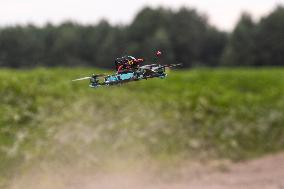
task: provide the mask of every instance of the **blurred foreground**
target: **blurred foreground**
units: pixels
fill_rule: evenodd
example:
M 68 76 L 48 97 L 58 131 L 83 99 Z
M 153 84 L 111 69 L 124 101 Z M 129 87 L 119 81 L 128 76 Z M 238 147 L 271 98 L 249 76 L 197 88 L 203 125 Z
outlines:
M 90 89 L 87 82 L 71 83 L 72 79 L 103 71 L 88 69 L 36 69 L 31 71 L 15 70 L 0 70 L 0 161 L 0 183 L 3 188 L 20 188 L 32 186 L 36 188 L 81 188 L 87 178 L 93 180 L 93 176 L 107 175 L 114 172 L 119 172 L 119 177 L 114 176 L 120 183 L 120 174 L 138 173 L 137 181 L 142 183 L 144 179 L 158 178 L 171 180 L 180 175 L 173 173 L 184 166 L 187 171 L 194 167 L 190 162 L 202 162 L 199 164 L 213 163 L 214 170 L 227 170 L 228 162 L 255 158 L 265 154 L 284 150 L 284 69 L 203 69 L 170 73 L 169 78 L 162 80 L 157 79 L 132 83 L 118 87 Z M 110 186 L 98 183 L 98 188 L 112 188 Z M 137 182 L 129 177 L 121 182 Z M 108 184 L 108 178 L 101 178 L 100 182 Z M 277 163 L 280 165 L 284 161 L 281 155 Z M 198 171 L 193 171 L 193 175 L 198 175 Z M 63 178 L 59 182 L 57 186 L 57 179 Z M 94 188 L 90 185 L 83 188 Z M 167 187 L 162 184 L 161 188 Z
M 265 189 L 281 189 L 284 185 L 284 153 L 244 163 L 238 163 L 233 165 L 225 164 L 191 164 L 186 164 L 180 165 L 171 170 L 151 170 L 152 167 L 148 166 L 143 169 L 142 168 L 133 170 L 123 170 L 108 172 L 84 172 L 72 169 L 41 169 L 32 171 L 28 174 L 16 178 L 12 184 L 11 189 L 20 189 L 24 188 L 33 189 L 50 189 L 54 188 L 61 189 L 92 189 L 96 188 L 101 189 L 184 189 L 192 188 L 199 189 L 240 189 L 256 189 L 260 188 Z

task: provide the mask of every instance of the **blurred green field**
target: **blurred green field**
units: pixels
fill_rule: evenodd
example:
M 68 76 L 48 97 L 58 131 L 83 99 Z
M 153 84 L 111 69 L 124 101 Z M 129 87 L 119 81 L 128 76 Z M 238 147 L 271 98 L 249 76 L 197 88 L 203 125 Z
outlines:
M 92 69 L 68 69 L 64 68 L 48 69 L 41 69 L 30 70 L 0 70 L 0 184 L 6 183 L 5 179 L 37 161 L 53 161 L 73 163 L 83 157 L 86 163 L 100 166 L 107 159 L 118 157 L 129 159 L 139 157 L 145 157 L 161 161 L 179 158 L 198 158 L 209 159 L 222 158 L 234 160 L 240 160 L 252 158 L 284 149 L 284 69 L 196 69 L 188 71 L 172 71 L 166 80 L 156 79 L 131 83 L 118 87 L 108 87 L 96 89 L 88 88 L 88 81 L 78 82 L 71 82 L 72 79 L 103 71 Z

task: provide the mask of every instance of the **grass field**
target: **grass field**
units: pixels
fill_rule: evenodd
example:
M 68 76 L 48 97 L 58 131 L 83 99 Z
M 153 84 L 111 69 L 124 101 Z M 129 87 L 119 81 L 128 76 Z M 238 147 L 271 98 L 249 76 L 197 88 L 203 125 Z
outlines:
M 78 162 L 83 156 L 85 165 L 93 164 L 99 166 L 110 160 L 123 157 L 128 160 L 144 157 L 161 161 L 170 161 L 174 159 L 200 158 L 207 159 L 223 158 L 234 160 L 240 160 L 252 158 L 268 153 L 272 153 L 284 149 L 284 69 L 197 69 L 188 71 L 170 72 L 168 78 L 164 80 L 156 79 L 131 83 L 118 87 L 111 87 L 95 89 L 88 88 L 88 82 L 70 82 L 75 78 L 86 76 L 98 71 L 94 69 L 77 69 L 55 68 L 57 69 L 13 70 L 0 70 L 0 184 L 4 185 L 10 176 L 33 165 L 37 161 L 49 161 L 71 163 Z

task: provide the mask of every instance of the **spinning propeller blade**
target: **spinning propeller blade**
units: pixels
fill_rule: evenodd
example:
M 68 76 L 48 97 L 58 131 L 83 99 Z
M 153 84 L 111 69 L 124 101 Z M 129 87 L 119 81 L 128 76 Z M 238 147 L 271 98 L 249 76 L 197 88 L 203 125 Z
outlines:
M 169 68 L 175 67 L 182 66 L 182 63 L 178 63 L 180 64 L 172 64 L 164 65 L 164 67 Z
M 81 78 L 73 80 L 71 81 L 80 81 L 84 80 L 91 79 L 91 77 L 85 77 Z

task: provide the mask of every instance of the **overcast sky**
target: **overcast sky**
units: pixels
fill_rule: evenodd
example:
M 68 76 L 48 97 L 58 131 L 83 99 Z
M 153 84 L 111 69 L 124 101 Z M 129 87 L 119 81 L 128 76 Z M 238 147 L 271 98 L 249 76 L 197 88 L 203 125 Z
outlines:
M 42 25 L 47 22 L 59 23 L 65 20 L 73 20 L 84 23 L 97 23 L 100 19 L 104 18 L 115 24 L 120 23 L 127 23 L 131 22 L 136 13 L 145 6 L 150 6 L 155 7 L 160 6 L 169 7 L 176 9 L 182 6 L 197 8 L 199 12 L 207 14 L 211 23 L 224 30 L 231 30 L 234 26 L 240 15 L 244 11 L 250 12 L 254 17 L 256 19 L 267 14 L 278 5 L 284 5 L 284 0 L 0 0 L 0 26 L 19 24 L 33 23 L 38 25 Z

